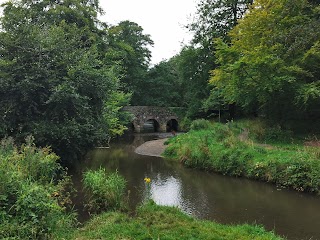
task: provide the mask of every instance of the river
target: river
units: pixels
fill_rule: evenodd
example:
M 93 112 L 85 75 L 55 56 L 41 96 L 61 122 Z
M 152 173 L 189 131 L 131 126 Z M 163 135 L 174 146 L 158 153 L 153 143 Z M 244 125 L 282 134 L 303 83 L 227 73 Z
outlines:
M 143 156 L 134 153 L 135 148 L 147 140 L 156 139 L 160 135 L 144 134 L 136 134 L 113 143 L 109 149 L 96 149 L 88 153 L 85 160 L 74 173 L 74 180 L 79 189 L 81 184 L 80 177 L 81 173 L 87 169 L 96 169 L 102 167 L 118 172 L 126 178 L 128 187 L 130 203 L 132 208 L 144 201 L 146 195 L 144 177 L 151 177 L 151 197 L 157 204 L 176 206 L 186 213 L 201 219 L 213 220 L 225 224 L 241 224 L 246 223 L 263 225 L 268 230 L 274 230 L 276 234 L 283 236 L 290 240 L 307 239 L 320 240 L 320 197 L 291 190 L 278 188 L 274 185 L 241 178 L 237 178 L 186 168 L 176 162 L 156 157 Z

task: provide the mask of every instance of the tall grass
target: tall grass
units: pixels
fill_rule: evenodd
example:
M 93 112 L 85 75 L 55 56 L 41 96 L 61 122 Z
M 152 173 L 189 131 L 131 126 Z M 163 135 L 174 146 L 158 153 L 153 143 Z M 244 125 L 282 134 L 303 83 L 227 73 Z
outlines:
M 184 239 L 205 240 L 214 239 L 235 240 L 279 240 L 283 238 L 276 236 L 271 232 L 264 231 L 263 227 L 257 226 L 243 225 L 231 226 L 219 224 L 211 221 L 198 220 L 183 213 L 178 209 L 173 207 L 159 206 L 149 201 L 148 203 L 138 208 L 136 215 L 132 216 L 117 212 L 109 212 L 95 217 L 81 229 L 75 233 L 73 239 L 160 239 Z
M 246 137 L 241 138 L 244 131 L 240 124 L 235 123 L 223 124 L 216 123 L 212 126 L 204 130 L 191 131 L 186 134 L 177 136 L 169 141 L 169 145 L 164 154 L 165 157 L 180 160 L 185 166 L 218 172 L 226 175 L 237 176 L 241 176 L 271 182 L 281 186 L 292 188 L 299 191 L 305 191 L 320 194 L 320 150 L 316 147 L 308 147 L 301 145 L 294 145 L 288 142 L 281 147 L 279 144 L 273 145 L 261 144 L 256 141 L 260 138 L 265 140 L 264 136 L 270 136 L 269 132 L 274 132 L 274 130 L 264 129 L 259 124 L 251 126 L 253 134 L 250 137 L 250 129 Z M 285 142 L 289 133 L 273 134 L 273 141 L 280 141 Z M 286 141 L 292 141 L 291 139 Z
M 104 168 L 99 168 L 101 169 L 95 171 L 91 170 L 86 171 L 83 175 L 83 180 L 84 188 L 86 192 L 86 207 L 90 213 L 100 213 L 104 211 L 111 210 L 123 210 L 126 206 L 124 196 L 125 198 L 125 193 L 126 183 L 125 179 L 116 172 L 108 174 Z

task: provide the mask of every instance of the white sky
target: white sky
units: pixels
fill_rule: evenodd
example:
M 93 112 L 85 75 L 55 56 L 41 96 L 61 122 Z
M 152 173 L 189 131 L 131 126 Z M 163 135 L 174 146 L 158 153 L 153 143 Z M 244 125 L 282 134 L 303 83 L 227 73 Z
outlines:
M 115 24 L 121 21 L 128 20 L 135 22 L 143 28 L 145 34 L 150 34 L 151 38 L 154 42 L 154 47 L 151 49 L 152 53 L 152 58 L 151 62 L 154 64 L 158 63 L 162 60 L 170 58 L 179 52 L 183 43 L 187 43 L 191 40 L 191 36 L 183 26 L 190 22 L 192 14 L 196 11 L 196 0 L 100 0 L 100 6 L 105 10 L 105 15 L 101 17 L 101 20 L 108 23 Z
M 195 12 L 197 0 L 100 0 L 100 6 L 104 9 L 105 13 L 100 19 L 105 22 L 113 24 L 117 24 L 121 21 L 129 20 L 138 24 L 144 29 L 144 33 L 151 35 L 151 38 L 154 42 L 154 46 L 151 50 L 152 54 L 151 64 L 155 64 L 163 60 L 170 58 L 179 52 L 182 46 L 182 43 L 188 43 L 192 37 L 183 26 L 190 22 L 191 16 Z M 6 1 L 7 0 L 0 0 L 0 4 Z

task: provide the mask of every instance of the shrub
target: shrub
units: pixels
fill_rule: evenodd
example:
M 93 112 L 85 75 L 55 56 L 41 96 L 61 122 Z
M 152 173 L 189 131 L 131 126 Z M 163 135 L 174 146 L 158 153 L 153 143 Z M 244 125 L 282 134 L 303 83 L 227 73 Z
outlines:
M 196 168 L 205 169 L 209 168 L 210 166 L 208 163 L 207 159 L 209 158 L 209 150 L 207 146 L 202 144 L 198 148 L 194 149 L 191 150 L 193 151 L 189 151 L 189 149 L 185 149 L 185 162 L 184 160 L 185 165 Z
M 249 138 L 254 139 L 261 141 L 264 139 L 265 133 L 267 126 L 267 124 L 263 121 L 259 119 L 254 119 L 256 120 L 241 120 L 237 122 L 236 123 L 237 127 L 243 130 L 247 130 L 249 134 Z
M 249 132 L 249 138 L 257 140 L 262 142 L 279 141 L 286 141 L 291 140 L 293 136 L 293 132 L 289 130 L 287 130 L 283 128 L 279 125 L 275 125 L 270 123 L 268 124 L 267 122 L 260 119 L 256 119 L 252 120 L 242 120 L 237 123 L 236 124 L 238 128 L 245 129 Z
M 191 123 L 190 130 L 204 130 L 210 128 L 211 124 L 208 120 L 202 119 L 198 119 L 196 120 L 195 120 Z
M 114 173 L 108 174 L 104 168 L 99 168 L 101 169 L 95 171 L 91 170 L 85 172 L 83 176 L 83 180 L 84 188 L 86 192 L 86 207 L 90 213 L 98 213 L 109 210 L 122 210 L 125 206 L 124 197 L 125 193 L 126 183 L 125 179 L 116 172 Z
M 53 233 L 52 230 L 58 231 L 65 228 L 65 223 L 67 223 L 63 221 L 67 219 L 62 208 L 58 205 L 56 200 L 52 196 L 53 189 L 49 189 L 41 185 L 38 185 L 30 182 L 23 185 L 22 189 L 22 194 L 19 194 L 16 202 L 13 207 L 14 215 L 19 215 L 19 224 L 20 226 L 18 230 L 26 233 L 22 234 L 25 236 L 29 236 L 34 239 L 47 239 L 51 237 Z
M 279 125 L 278 126 L 272 127 L 267 128 L 265 131 L 265 135 L 263 136 L 263 140 L 266 141 L 287 141 L 291 139 L 293 135 L 292 131 L 282 129 Z
M 57 197 L 64 195 L 59 191 L 63 188 L 58 187 L 61 181 L 67 181 L 63 178 L 59 179 L 57 173 L 62 171 L 61 166 L 57 163 L 58 157 L 47 148 L 43 149 L 36 148 L 33 143 L 32 138 L 28 138 L 26 143 L 20 149 L 14 146 L 12 139 L 5 139 L 1 141 L 0 152 L 0 218 L 1 222 L 0 227 L 0 238 L 17 239 L 48 239 L 59 232 L 63 232 L 71 228 L 75 222 L 75 218 L 74 214 L 67 214 L 64 207 L 59 205 Z
M 190 129 L 190 128 L 192 121 L 190 118 L 184 117 L 181 121 L 180 123 L 179 121 L 179 130 L 182 131 L 189 131 Z

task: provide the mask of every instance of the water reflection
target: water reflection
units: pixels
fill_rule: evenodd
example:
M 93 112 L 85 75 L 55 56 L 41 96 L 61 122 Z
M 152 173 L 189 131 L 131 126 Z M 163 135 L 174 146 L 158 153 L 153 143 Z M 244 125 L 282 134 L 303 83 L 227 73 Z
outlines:
M 157 177 L 152 181 L 151 186 L 151 196 L 153 200 L 157 203 L 162 205 L 179 206 L 183 201 L 181 193 L 181 184 L 178 179 L 175 178 L 171 176 L 167 178 L 162 178 L 161 174 L 157 174 Z
M 84 164 L 78 168 L 78 175 L 86 169 L 96 169 L 102 166 L 112 171 L 117 170 L 126 178 L 130 195 L 131 208 L 144 201 L 146 190 L 144 180 L 145 176 L 151 178 L 151 198 L 159 204 L 176 206 L 191 215 L 204 219 L 214 220 L 223 223 L 255 223 L 264 225 L 269 230 L 274 230 L 278 234 L 286 236 L 290 239 L 320 239 L 320 198 L 310 195 L 288 190 L 279 190 L 273 185 L 252 181 L 245 179 L 228 177 L 185 168 L 178 163 L 158 158 L 138 155 L 134 153 L 134 149 L 144 141 L 156 138 L 151 135 L 138 135 L 138 138 L 132 138 L 124 142 L 114 143 L 110 149 L 97 149 L 89 153 Z

